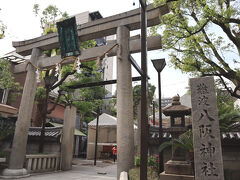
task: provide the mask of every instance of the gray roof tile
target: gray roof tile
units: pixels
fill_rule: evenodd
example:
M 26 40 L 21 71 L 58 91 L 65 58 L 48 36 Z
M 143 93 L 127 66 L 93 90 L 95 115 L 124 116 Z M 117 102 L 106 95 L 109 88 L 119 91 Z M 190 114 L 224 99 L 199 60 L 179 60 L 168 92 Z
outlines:
M 61 135 L 62 131 L 62 127 L 45 127 L 45 136 L 48 137 L 57 137 Z M 43 128 L 39 127 L 30 127 L 29 130 L 28 135 L 31 136 L 40 136 L 41 134 L 41 129 Z

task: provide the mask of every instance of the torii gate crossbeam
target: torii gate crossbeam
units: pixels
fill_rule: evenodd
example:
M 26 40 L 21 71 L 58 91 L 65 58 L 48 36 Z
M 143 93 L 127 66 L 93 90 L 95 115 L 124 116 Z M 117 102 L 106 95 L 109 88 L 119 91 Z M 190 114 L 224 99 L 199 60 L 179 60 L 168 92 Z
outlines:
M 80 59 L 82 59 L 86 60 L 96 58 L 103 54 L 105 52 L 117 42 L 115 41 L 103 46 L 86 49 L 81 51 Z M 55 56 L 51 57 L 39 57 L 38 62 L 37 60 L 37 65 L 42 68 L 47 68 L 53 66 L 61 61 L 61 56 Z M 153 36 L 147 38 L 148 50 L 154 50 L 161 49 L 162 47 L 161 37 L 159 36 Z M 137 53 L 141 51 L 141 46 L 140 37 L 139 37 L 130 38 L 130 54 L 135 53 Z M 26 71 L 26 66 L 28 62 L 24 62 L 26 63 L 19 64 L 14 67 L 14 73 L 21 73 L 25 71 Z M 113 48 L 108 54 L 108 57 L 116 56 L 117 54 L 117 48 Z M 65 61 L 61 64 L 69 64 L 74 62 L 74 59 L 66 61 Z
M 78 27 L 78 34 L 80 42 L 94 39 L 112 35 L 116 34 L 117 27 L 122 26 L 127 26 L 130 31 L 135 30 L 140 28 L 140 10 L 138 7 L 137 9 L 119 14 L 105 18 L 100 19 L 80 25 Z M 57 33 L 52 33 L 47 35 L 41 36 L 33 39 L 22 41 L 13 42 L 13 47 L 15 47 L 17 53 L 23 55 L 23 56 L 30 55 L 33 48 L 39 48 L 43 50 L 48 50 L 56 48 L 59 48 L 58 35 Z M 153 5 L 148 5 L 147 10 L 147 23 L 148 27 L 160 24 L 160 17 L 168 12 L 168 6 L 166 5 L 155 8 Z

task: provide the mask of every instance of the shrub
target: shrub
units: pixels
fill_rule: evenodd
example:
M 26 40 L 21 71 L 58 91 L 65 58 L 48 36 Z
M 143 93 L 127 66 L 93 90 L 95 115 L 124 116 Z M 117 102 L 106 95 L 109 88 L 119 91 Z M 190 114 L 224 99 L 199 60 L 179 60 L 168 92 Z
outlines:
M 138 155 L 135 159 L 135 164 L 136 166 L 140 166 L 140 157 Z
M 148 163 L 147 163 L 149 167 L 151 167 L 153 169 L 157 170 L 158 166 L 158 164 L 155 157 L 153 156 L 149 156 L 148 159 Z
M 154 155 L 156 156 L 149 156 L 148 159 L 147 165 L 152 168 L 157 169 L 158 161 L 158 155 Z M 136 166 L 140 166 L 140 158 L 138 155 L 135 159 L 135 164 Z

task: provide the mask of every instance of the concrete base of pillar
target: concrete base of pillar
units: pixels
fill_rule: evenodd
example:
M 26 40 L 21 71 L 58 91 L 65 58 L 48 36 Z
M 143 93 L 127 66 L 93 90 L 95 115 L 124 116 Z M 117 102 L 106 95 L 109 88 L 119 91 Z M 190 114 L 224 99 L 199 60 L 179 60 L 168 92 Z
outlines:
M 160 180 L 194 180 L 195 179 L 194 176 L 188 175 L 183 175 L 171 174 L 167 174 L 164 172 L 160 174 Z
M 188 175 L 193 175 L 193 169 L 190 163 L 186 161 L 176 161 L 170 160 L 166 163 L 165 164 L 164 169 L 166 174 L 171 174 Z
M 24 169 L 4 169 L 1 174 L 0 177 L 0 178 L 5 179 L 14 179 L 26 177 L 30 176 L 30 175 L 27 171 L 27 170 L 23 168 Z
M 192 167 L 190 163 L 186 161 L 176 161 L 170 160 L 166 163 L 165 164 L 164 168 L 165 170 L 166 171 L 160 174 L 160 179 L 163 180 L 194 180 L 193 171 Z

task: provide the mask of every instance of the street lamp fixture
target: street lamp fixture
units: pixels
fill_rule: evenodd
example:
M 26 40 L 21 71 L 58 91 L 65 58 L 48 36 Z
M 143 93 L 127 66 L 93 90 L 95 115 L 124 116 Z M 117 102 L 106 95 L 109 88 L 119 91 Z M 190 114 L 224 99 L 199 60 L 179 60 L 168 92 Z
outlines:
M 155 69 L 158 71 L 156 72 L 161 72 L 164 68 L 166 66 L 166 62 L 165 59 L 155 59 L 151 60 Z
M 165 59 L 155 59 L 151 60 L 153 64 L 154 67 L 158 73 L 158 81 L 159 97 L 159 145 L 163 142 L 163 138 L 162 123 L 162 117 L 161 100 L 161 79 L 160 74 L 162 70 L 163 70 L 166 65 L 166 63 Z M 159 165 L 158 174 L 162 173 L 164 171 L 163 156 L 163 152 L 159 152 Z

